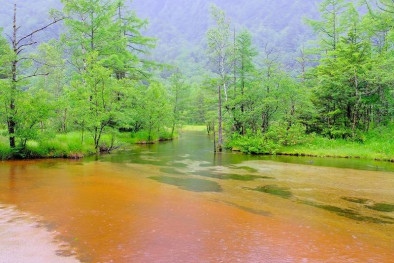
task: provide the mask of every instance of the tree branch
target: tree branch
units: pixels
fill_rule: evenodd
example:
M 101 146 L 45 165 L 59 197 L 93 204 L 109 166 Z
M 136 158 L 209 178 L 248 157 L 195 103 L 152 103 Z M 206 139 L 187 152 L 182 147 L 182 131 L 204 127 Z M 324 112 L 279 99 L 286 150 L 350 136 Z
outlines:
M 34 73 L 34 74 L 27 76 L 17 80 L 16 82 L 19 82 L 29 78 L 40 76 L 47 76 L 51 73 Z
M 19 39 L 16 44 L 17 46 L 21 43 L 20 42 L 28 38 L 33 36 L 35 34 L 42 31 L 51 26 L 65 19 L 63 18 L 58 18 L 60 19 L 56 19 L 52 22 L 40 28 L 35 30 L 29 34 Z
M 33 45 L 39 43 L 36 41 L 35 41 L 21 45 L 18 47 L 17 46 L 17 50 L 19 50 L 23 48 L 24 47 Z

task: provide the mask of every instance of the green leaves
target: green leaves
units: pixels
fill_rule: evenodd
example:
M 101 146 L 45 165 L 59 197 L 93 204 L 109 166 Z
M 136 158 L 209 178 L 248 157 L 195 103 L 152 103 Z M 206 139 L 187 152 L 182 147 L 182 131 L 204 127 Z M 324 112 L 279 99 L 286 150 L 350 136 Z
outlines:
M 317 80 L 314 91 L 316 99 L 315 104 L 321 114 L 317 121 L 322 127 L 322 132 L 332 137 L 338 138 L 357 137 L 358 130 L 367 131 L 374 121 L 388 123 L 391 117 L 393 104 L 389 94 L 392 89 L 393 73 L 392 69 L 386 68 L 388 61 L 392 60 L 393 55 L 387 45 L 391 42 L 386 36 L 393 29 L 383 22 L 388 20 L 380 19 L 385 16 L 384 12 L 376 12 L 371 9 L 369 14 L 361 16 L 352 4 L 348 4 L 342 14 L 337 17 L 343 27 L 341 34 L 337 36 L 338 41 L 335 49 L 329 50 L 321 56 L 319 65 L 313 71 L 313 75 Z M 327 33 L 325 28 L 320 28 L 319 33 Z M 320 48 L 324 49 L 325 45 L 321 43 Z

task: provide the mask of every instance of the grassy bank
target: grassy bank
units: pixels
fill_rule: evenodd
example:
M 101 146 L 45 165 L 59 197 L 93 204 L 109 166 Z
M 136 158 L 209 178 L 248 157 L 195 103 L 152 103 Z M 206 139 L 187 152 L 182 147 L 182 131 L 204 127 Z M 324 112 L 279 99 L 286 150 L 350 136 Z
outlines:
M 227 141 L 227 148 L 251 154 L 294 155 L 324 157 L 356 158 L 382 160 L 394 162 L 394 142 L 393 125 L 390 126 L 378 129 L 362 135 L 362 140 L 355 141 L 340 139 L 331 139 L 316 135 L 304 135 L 300 137 L 279 141 L 274 141 L 269 138 L 260 135 L 250 136 L 236 136 Z
M 332 140 L 320 137 L 315 137 L 305 143 L 293 146 L 283 146 L 279 148 L 277 153 L 293 155 L 308 155 L 322 157 L 331 157 L 352 158 L 373 159 L 377 160 L 394 161 L 394 145 L 393 141 L 389 142 L 375 138 L 362 143 L 358 142 L 353 142 L 345 140 Z
M 21 159 L 55 158 L 71 158 L 76 159 L 95 154 L 96 152 L 94 145 L 93 135 L 85 133 L 83 140 L 80 132 L 71 132 L 66 134 L 54 134 L 51 136 L 47 136 L 34 140 L 27 141 L 26 147 L 12 150 L 9 146 L 8 138 L 4 136 L 0 136 L 0 160 Z M 172 136 L 170 132 L 166 131 L 164 132 L 156 133 L 152 133 L 149 140 L 149 133 L 145 132 L 132 133 L 128 132 L 122 133 L 118 132 L 111 134 L 106 134 L 102 136 L 100 147 L 102 150 L 119 148 L 134 144 L 140 144 L 155 143 L 161 141 L 170 140 L 177 135 Z

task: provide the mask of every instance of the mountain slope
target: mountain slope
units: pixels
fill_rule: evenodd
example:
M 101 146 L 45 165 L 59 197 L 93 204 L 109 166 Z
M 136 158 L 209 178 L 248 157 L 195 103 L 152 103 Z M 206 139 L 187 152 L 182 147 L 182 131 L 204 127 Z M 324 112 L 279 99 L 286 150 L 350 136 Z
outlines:
M 195 62 L 200 63 L 204 54 L 205 36 L 211 22 L 209 14 L 209 8 L 212 3 L 225 10 L 237 30 L 246 27 L 253 33 L 255 45 L 260 48 L 267 44 L 276 48 L 289 57 L 293 57 L 302 42 L 312 38 L 310 31 L 304 24 L 302 20 L 304 16 L 309 17 L 317 17 L 317 4 L 319 0 L 206 0 L 134 0 L 131 4 L 132 8 L 136 10 L 138 16 L 148 19 L 150 23 L 146 33 L 159 39 L 157 48 L 153 54 L 163 62 L 175 62 L 186 65 Z M 22 23 L 21 31 L 31 29 L 43 24 L 49 20 L 47 13 L 52 8 L 61 8 L 60 0 L 37 0 L 33 1 L 13 0 L 0 0 L 0 17 L 1 15 L 0 26 L 5 28 L 6 33 L 11 28 L 13 3 L 16 2 L 18 6 L 18 17 Z M 45 35 L 54 35 L 59 30 L 53 29 L 42 36 L 46 40 Z
M 293 53 L 297 51 L 301 43 L 312 38 L 310 30 L 303 22 L 303 17 L 310 17 L 314 18 L 318 16 L 317 7 L 318 0 L 251 0 L 247 1 L 241 0 L 196 0 L 192 1 L 178 0 L 134 0 L 132 5 L 141 17 L 149 18 L 150 26 L 148 30 L 150 34 L 160 39 L 158 52 L 165 50 L 162 54 L 166 60 L 176 57 L 174 53 L 187 49 L 191 49 L 191 55 L 204 45 L 206 32 L 211 22 L 209 14 L 209 8 L 212 3 L 225 10 L 237 30 L 244 27 L 248 28 L 253 33 L 255 45 L 261 47 L 268 43 L 285 53 Z

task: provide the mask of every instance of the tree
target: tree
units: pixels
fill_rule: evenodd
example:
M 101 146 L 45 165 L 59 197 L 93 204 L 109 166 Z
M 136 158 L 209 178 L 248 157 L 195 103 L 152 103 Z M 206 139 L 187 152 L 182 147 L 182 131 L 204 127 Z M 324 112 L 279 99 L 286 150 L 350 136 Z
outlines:
M 147 79 L 150 75 L 149 70 L 157 64 L 152 61 L 150 61 L 145 58 L 149 53 L 150 49 L 155 48 L 156 39 L 144 36 L 141 32 L 146 29 L 149 21 L 138 18 L 135 12 L 128 10 L 125 4 L 125 0 L 118 0 L 116 4 L 117 6 L 117 17 L 116 19 L 119 36 L 118 36 L 122 41 L 117 42 L 118 46 L 114 48 L 118 51 L 110 61 L 118 79 L 123 78 L 127 76 L 132 79 Z
M 39 46 L 36 53 L 32 55 L 35 61 L 39 61 L 41 65 L 41 72 L 48 72 L 48 75 L 35 78 L 32 82 L 30 91 L 35 92 L 42 90 L 48 94 L 48 99 L 47 103 L 53 108 L 53 114 L 50 115 L 49 123 L 47 125 L 59 132 L 67 133 L 71 119 L 69 115 L 70 108 L 69 103 L 65 89 L 67 82 L 67 70 L 66 59 L 64 59 L 64 48 L 61 42 L 53 40 Z
M 137 116 L 127 117 L 127 111 L 137 113 L 130 108 L 137 103 L 131 100 L 136 98 L 131 94 L 135 86 L 139 86 L 140 82 L 149 80 L 150 75 L 148 71 L 152 63 L 142 58 L 154 45 L 154 39 L 142 36 L 141 30 L 146 26 L 147 22 L 138 18 L 135 14 L 127 9 L 124 0 L 112 0 L 108 1 L 98 0 L 63 0 L 64 6 L 64 12 L 67 17 L 65 21 L 67 31 L 63 38 L 68 47 L 71 54 L 71 64 L 75 67 L 74 77 L 82 82 L 77 85 L 88 88 L 84 92 L 90 93 L 84 103 L 77 104 L 82 108 L 78 111 L 81 115 L 83 111 L 92 112 L 92 107 L 86 110 L 86 103 L 92 104 L 97 98 L 93 84 L 88 84 L 87 80 L 95 82 L 93 72 L 97 71 L 102 78 L 95 80 L 106 84 L 106 90 L 110 90 L 115 93 L 116 101 L 109 99 L 114 107 L 104 109 L 112 117 L 92 116 L 102 124 L 93 127 L 95 143 L 97 149 L 103 131 L 109 127 L 126 130 L 135 124 L 138 130 L 141 124 Z M 82 134 L 89 123 L 89 119 L 79 118 L 78 121 Z M 95 65 L 88 70 L 88 59 Z M 105 76 L 106 72 L 112 75 Z M 107 100 L 106 105 L 110 106 Z M 119 118 L 114 118 L 115 114 Z M 106 107 L 100 104 L 102 108 Z
M 34 38 L 35 35 L 43 31 L 62 20 L 64 18 L 54 18 L 52 22 L 37 29 L 30 32 L 30 33 L 20 36 L 18 35 L 21 26 L 18 26 L 17 15 L 17 8 L 15 3 L 12 25 L 13 24 L 12 36 L 8 37 L 11 43 L 12 56 L 10 61 L 11 69 L 10 74 L 8 77 L 9 81 L 6 98 L 7 109 L 6 114 L 10 146 L 13 150 L 16 146 L 15 139 L 16 130 L 18 129 L 18 116 L 17 105 L 19 97 L 21 93 L 20 87 L 25 86 L 31 78 L 39 76 L 48 75 L 48 73 L 39 71 L 39 68 L 30 73 L 23 75 L 27 70 L 26 69 L 31 67 L 35 60 L 26 54 L 29 47 L 33 46 L 38 43 Z
M 144 107 L 140 109 L 144 112 L 142 112 L 144 126 L 148 132 L 148 142 L 151 142 L 153 138 L 153 133 L 156 131 L 160 131 L 160 129 L 166 125 L 168 121 L 168 113 L 171 111 L 167 101 L 167 95 L 165 90 L 162 84 L 157 82 L 153 82 L 145 93 L 144 100 Z
M 116 49 L 123 40 L 119 35 L 117 28 L 118 24 L 114 20 L 118 6 L 113 1 L 91 0 L 61 0 L 64 5 L 63 12 L 66 17 L 65 22 L 67 33 L 63 35 L 63 41 L 69 46 L 72 56 L 70 62 L 79 73 L 83 72 L 87 66 L 87 58 L 92 52 L 96 52 L 99 60 L 108 59 L 112 56 L 117 53 Z
M 320 60 L 320 64 L 316 69 L 316 76 L 319 80 L 315 90 L 315 95 L 317 99 L 316 104 L 321 114 L 321 121 L 324 133 L 332 137 L 355 137 L 357 129 L 367 130 L 368 100 L 367 98 L 375 93 L 367 76 L 369 75 L 374 63 L 371 59 L 371 45 L 369 41 L 365 36 L 360 17 L 356 9 L 351 4 L 346 13 L 346 22 L 348 31 L 347 36 L 343 36 L 337 45 L 337 49 L 329 52 Z M 364 118 L 364 126 L 359 122 Z
M 116 93 L 118 82 L 111 75 L 113 74 L 112 70 L 103 66 L 104 61 L 98 59 L 98 54 L 94 52 L 89 55 L 86 61 L 86 70 L 82 75 L 82 79 L 72 83 L 72 92 L 74 95 L 72 97 L 76 106 L 75 116 L 82 122 L 84 127 L 92 133 L 96 151 L 100 150 L 100 144 L 104 131 L 110 127 L 112 123 L 116 122 L 117 114 L 119 107 L 119 102 Z
M 283 73 L 280 69 L 280 65 L 278 62 L 278 53 L 276 49 L 272 47 L 267 43 L 264 48 L 264 54 L 263 67 L 259 71 L 259 79 L 260 83 L 259 86 L 261 90 L 259 94 L 262 94 L 260 112 L 261 120 L 261 132 L 264 133 L 268 131 L 271 120 L 274 115 L 278 110 L 279 106 L 278 103 L 278 99 L 280 95 L 281 81 Z
M 147 70 L 155 63 L 144 59 L 141 57 L 147 54 L 150 48 L 154 47 L 155 39 L 143 36 L 141 32 L 147 24 L 147 21 L 139 19 L 134 13 L 126 9 L 125 0 L 113 0 L 109 1 L 97 0 L 62 0 L 64 7 L 63 11 L 67 17 L 64 21 L 69 31 L 62 37 L 70 48 L 73 55 L 71 63 L 80 71 L 84 70 L 86 62 L 85 55 L 93 51 L 97 52 L 99 60 L 105 59 L 105 66 L 111 68 L 118 79 L 121 79 L 126 77 L 139 80 L 148 78 Z
M 347 2 L 344 0 L 324 0 L 320 5 L 321 20 L 307 20 L 307 22 L 318 35 L 319 41 L 320 51 L 327 52 L 336 50 L 341 34 L 345 33 L 345 28 L 342 23 L 341 18 L 342 13 L 344 12 L 347 6 Z
M 171 134 L 173 137 L 175 130 L 176 126 L 184 119 L 183 115 L 186 107 L 187 94 L 186 92 L 188 87 L 182 74 L 178 71 L 172 75 L 170 79 L 169 97 L 171 102 L 172 110 L 171 123 L 172 121 Z
M 250 87 L 254 78 L 255 72 L 255 67 L 254 60 L 258 53 L 256 49 L 252 45 L 252 37 L 249 31 L 243 30 L 236 38 L 236 51 L 234 60 L 235 65 L 236 79 L 238 80 L 235 85 L 239 86 L 240 93 L 235 92 L 235 99 L 233 103 L 235 107 L 233 107 L 233 113 L 235 125 L 235 130 L 241 134 L 245 134 L 246 130 L 245 123 L 245 102 L 246 104 L 245 93 L 246 89 Z
M 392 66 L 394 62 L 394 51 L 393 47 L 394 41 L 394 19 L 392 14 L 394 13 L 394 5 L 391 0 L 380 0 L 376 2 L 376 8 L 373 9 L 366 1 L 369 12 L 362 18 L 362 25 L 371 45 L 371 57 L 373 62 L 373 66 L 370 71 L 367 77 L 372 91 L 368 99 L 370 100 L 369 113 L 368 122 L 377 126 L 389 124 L 394 114 L 393 89 L 393 81 L 394 70 Z
M 222 150 L 223 140 L 222 115 L 222 89 L 223 89 L 226 101 L 228 100 L 227 81 L 227 77 L 231 63 L 230 58 L 231 54 L 230 33 L 230 23 L 226 17 L 225 12 L 216 7 L 217 6 L 211 5 L 211 15 L 214 20 L 216 24 L 215 26 L 210 28 L 207 33 L 208 47 L 209 56 L 212 64 L 214 73 L 218 75 L 219 80 L 218 91 L 218 123 L 219 127 L 218 134 L 218 143 L 217 147 L 220 152 Z

